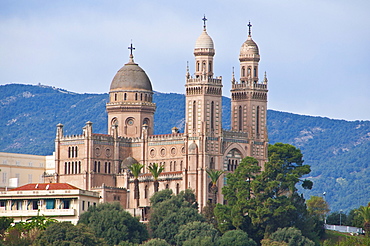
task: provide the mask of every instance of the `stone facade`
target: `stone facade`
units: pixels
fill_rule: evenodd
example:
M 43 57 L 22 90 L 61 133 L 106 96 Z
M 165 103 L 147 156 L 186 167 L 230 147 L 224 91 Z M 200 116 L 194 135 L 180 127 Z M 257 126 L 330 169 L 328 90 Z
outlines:
M 111 195 L 102 197 L 103 201 L 119 201 L 125 208 L 130 209 L 135 213 L 141 213 L 144 220 L 146 208 L 150 206 L 149 199 L 154 192 L 153 179 L 147 167 L 153 163 L 164 165 L 164 171 L 159 178 L 159 189 L 172 189 L 175 194 L 185 189 L 193 189 L 201 209 L 212 198 L 209 188 L 210 180 L 206 172 L 207 169 L 224 170 L 224 174 L 218 181 L 219 190 L 224 186 L 226 174 L 235 170 L 242 159 L 247 156 L 255 157 L 262 168 L 267 160 L 267 131 L 266 126 L 267 114 L 267 78 L 260 82 L 258 78 L 258 66 L 260 58 L 258 47 L 249 33 L 247 40 L 243 43 L 240 52 L 240 81 L 236 81 L 233 73 L 231 94 L 232 98 L 231 130 L 222 130 L 222 77 L 214 77 L 213 67 L 215 51 L 213 41 L 204 27 L 203 32 L 197 40 L 194 51 L 195 61 L 195 73 L 191 76 L 188 67 L 185 86 L 186 91 L 185 128 L 184 133 L 179 133 L 175 127 L 171 134 L 153 135 L 154 115 L 156 106 L 152 101 L 152 85 L 144 70 L 136 64 L 131 50 L 129 61 L 118 71 L 111 84 L 107 106 L 108 118 L 108 135 L 93 133 L 92 122 L 87 122 L 81 135 L 67 136 L 63 134 L 63 124 L 58 124 L 55 145 L 55 173 L 46 177 L 53 182 L 66 182 L 86 190 L 99 190 Z M 128 167 L 136 161 L 145 165 L 139 180 L 140 196 L 138 208 L 134 199 L 134 188 L 133 177 Z M 223 203 L 222 193 L 218 192 L 217 202 Z

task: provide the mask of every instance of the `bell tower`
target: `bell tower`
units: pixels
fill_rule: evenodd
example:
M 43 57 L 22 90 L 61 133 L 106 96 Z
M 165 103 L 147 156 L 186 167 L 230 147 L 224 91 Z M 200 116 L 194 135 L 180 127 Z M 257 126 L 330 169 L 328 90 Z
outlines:
M 154 116 L 156 105 L 152 101 L 153 94 L 152 85 L 145 71 L 134 62 L 133 50 L 135 49 L 131 43 L 130 50 L 129 62 L 124 65 L 117 73 L 113 79 L 110 88 L 109 97 L 109 101 L 106 106 L 108 114 L 108 133 L 112 135 L 113 134 L 112 129 L 117 127 L 118 136 L 125 137 L 141 137 L 143 125 L 148 130 L 148 134 L 153 134 Z
M 196 137 L 204 134 L 208 136 L 216 137 L 221 135 L 222 123 L 221 125 L 222 117 L 222 77 L 213 78 L 213 63 L 215 52 L 213 40 L 208 34 L 206 30 L 206 23 L 207 19 L 205 17 L 201 20 L 204 22 L 203 31 L 196 42 L 194 50 L 195 62 L 195 71 L 194 76 L 191 76 L 189 72 L 189 68 L 187 68 L 186 81 L 186 118 L 187 126 L 186 133 L 191 137 Z
M 265 160 L 267 157 L 267 140 L 268 142 L 266 123 L 267 125 L 267 82 L 266 73 L 263 81 L 260 82 L 258 76 L 258 69 L 260 58 L 259 50 L 257 44 L 252 40 L 251 29 L 252 26 L 249 21 L 248 28 L 248 38 L 241 46 L 239 58 L 240 64 L 240 82 L 236 81 L 233 72 L 232 81 L 231 98 L 232 96 L 231 105 L 232 110 L 231 115 L 231 126 L 233 131 L 244 132 L 248 134 L 248 138 L 251 145 L 250 154 L 252 156 L 259 160 Z

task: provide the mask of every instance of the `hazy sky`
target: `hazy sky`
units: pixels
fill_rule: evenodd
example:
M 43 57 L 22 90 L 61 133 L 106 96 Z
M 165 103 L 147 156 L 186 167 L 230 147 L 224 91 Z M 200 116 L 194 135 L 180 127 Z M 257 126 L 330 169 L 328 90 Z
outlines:
M 370 1 L 366 0 L 244 0 L 178 1 L 174 0 L 146 1 L 142 0 L 128 1 L 121 0 L 95 1 L 91 0 L 67 1 L 0 0 L 0 84 L 17 83 L 49 85 L 81 93 L 107 93 L 114 74 L 128 61 L 129 47 L 132 38 L 135 48 L 135 61 L 148 73 L 155 91 L 184 93 L 186 62 L 189 61 L 191 73 L 195 72 L 193 50 L 196 39 L 201 33 L 204 13 L 208 19 L 207 31 L 214 40 L 216 51 L 214 72 L 216 76 L 222 76 L 224 87 L 223 94 L 229 97 L 232 67 L 236 68 L 236 76 L 239 77 L 239 49 L 246 39 L 248 30 L 246 25 L 250 19 L 252 26 L 252 35 L 260 50 L 260 79 L 266 70 L 269 81 L 268 108 L 276 110 L 348 120 L 370 120 Z

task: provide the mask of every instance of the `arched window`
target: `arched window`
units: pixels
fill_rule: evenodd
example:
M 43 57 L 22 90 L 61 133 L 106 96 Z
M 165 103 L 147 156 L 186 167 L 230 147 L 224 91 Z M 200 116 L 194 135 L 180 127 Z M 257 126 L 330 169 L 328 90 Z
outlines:
M 257 69 L 258 68 L 254 67 L 254 77 L 257 77 Z
M 67 174 L 67 162 L 65 162 L 64 169 L 64 173 Z
M 180 191 L 180 187 L 179 183 L 177 183 L 176 188 L 176 195 L 178 195 Z
M 245 77 L 245 67 L 243 66 L 241 70 L 242 77 Z
M 209 65 L 209 72 L 212 72 L 212 62 L 210 60 Z
M 70 164 L 72 163 L 68 162 L 68 169 L 67 173 L 70 174 L 71 172 L 71 168 Z
M 98 168 L 97 172 L 100 173 L 100 161 L 98 161 L 98 164 L 97 168 Z
M 170 171 L 172 171 L 172 161 L 170 161 Z
M 251 69 L 252 68 L 248 67 L 248 71 L 247 74 L 249 78 L 251 75 Z
M 256 133 L 259 134 L 259 130 L 260 120 L 259 121 L 260 117 L 260 108 L 261 107 L 257 106 L 256 117 Z
M 183 167 L 183 161 L 180 161 L 180 171 L 182 171 Z
M 75 150 L 75 157 L 78 157 L 78 147 L 76 145 Z
M 148 101 L 147 96 L 147 94 L 145 94 L 145 101 Z
M 140 101 L 144 100 L 143 99 L 143 96 L 141 92 L 140 94 Z
M 138 96 L 136 92 L 135 95 L 135 100 L 138 100 Z
M 210 125 L 212 132 L 214 129 L 214 103 L 212 100 L 211 104 L 211 108 L 210 117 L 211 117 L 210 121 Z
M 115 92 L 114 96 L 114 100 L 117 101 L 117 94 Z
M 166 189 L 169 189 L 169 184 L 166 184 Z
M 243 122 L 243 117 L 242 106 L 239 106 L 239 118 L 238 116 L 239 124 L 239 128 L 238 126 L 240 132 L 241 131 L 243 130 L 243 124 L 242 126 Z
M 108 173 L 111 173 L 111 163 L 109 161 L 108 166 Z
M 176 171 L 176 161 L 174 161 L 173 167 L 173 171 Z
M 81 173 L 81 161 L 79 161 L 79 162 L 78 166 L 79 164 L 78 169 L 78 173 Z
M 210 162 L 210 167 L 208 168 L 212 169 L 215 169 L 215 166 L 214 159 L 215 158 L 211 157 Z
M 127 93 L 124 93 L 124 100 L 127 100 Z
M 94 170 L 92 171 L 97 172 L 97 161 L 95 161 L 94 164 Z
M 148 198 L 148 185 L 146 185 L 144 191 L 144 198 Z
M 196 128 L 196 101 L 194 101 L 193 104 L 193 130 L 197 129 Z
M 71 156 L 71 147 L 68 147 L 68 158 L 72 157 Z

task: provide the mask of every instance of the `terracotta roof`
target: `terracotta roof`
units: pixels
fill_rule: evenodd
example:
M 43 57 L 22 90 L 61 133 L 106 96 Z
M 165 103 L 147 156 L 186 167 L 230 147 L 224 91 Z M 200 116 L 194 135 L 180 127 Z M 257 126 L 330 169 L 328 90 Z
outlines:
M 76 187 L 67 183 L 30 183 L 10 190 L 12 191 L 31 190 L 66 190 L 71 189 L 76 190 L 80 189 Z

